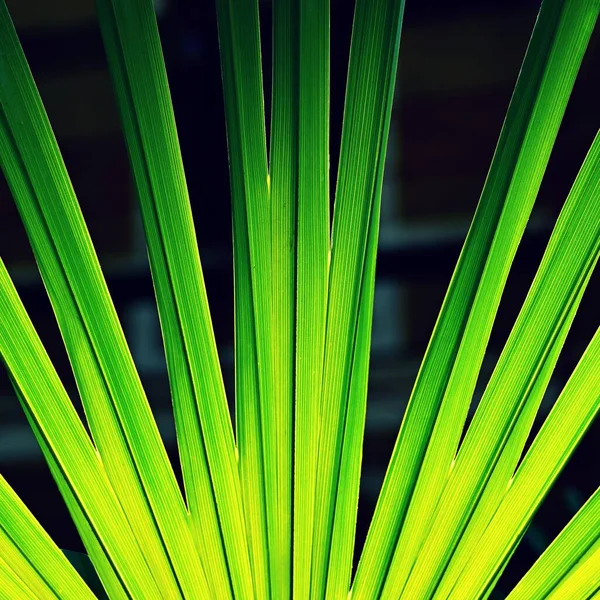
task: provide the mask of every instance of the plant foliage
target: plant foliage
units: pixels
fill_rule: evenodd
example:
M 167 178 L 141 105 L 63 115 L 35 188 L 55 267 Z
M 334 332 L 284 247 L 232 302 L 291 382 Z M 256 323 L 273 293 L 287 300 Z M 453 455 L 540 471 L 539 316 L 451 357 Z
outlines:
M 97 0 L 97 11 L 120 112 L 142 215 L 166 355 L 184 486 L 180 490 L 132 359 L 65 165 L 3 0 L 0 4 L 0 160 L 30 241 L 66 347 L 87 421 L 82 423 L 33 326 L 4 265 L 0 262 L 0 356 L 105 592 L 110 599 L 246 599 L 461 600 L 487 598 L 538 507 L 600 408 L 600 330 L 596 333 L 531 447 L 524 451 L 532 424 L 600 251 L 600 135 L 595 138 L 556 223 L 534 281 L 462 442 L 467 414 L 507 276 L 530 215 L 585 51 L 600 11 L 600 0 L 543 0 L 476 212 L 413 389 L 356 573 L 352 570 L 365 415 L 382 182 L 399 49 L 404 0 L 356 0 L 334 207 L 330 216 L 329 119 L 329 6 L 327 0 L 274 0 L 271 137 L 266 136 L 258 0 L 216 0 L 230 165 L 233 229 L 235 307 L 235 424 L 231 421 L 214 335 L 152 0 Z M 12 599 L 84 600 L 104 593 L 92 590 L 0 476 L 0 597 Z M 512 600 L 593 598 L 600 591 L 600 494 L 593 495 L 508 597 Z M 85 564 L 85 557 L 70 555 L 73 564 Z

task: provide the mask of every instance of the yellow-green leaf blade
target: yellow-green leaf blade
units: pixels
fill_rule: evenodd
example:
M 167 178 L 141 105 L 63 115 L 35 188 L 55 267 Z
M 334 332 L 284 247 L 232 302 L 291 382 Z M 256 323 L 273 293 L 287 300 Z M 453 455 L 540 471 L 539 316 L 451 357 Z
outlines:
M 382 173 L 395 79 L 399 40 L 404 3 L 400 0 L 360 1 L 356 3 L 351 46 L 332 231 L 332 248 L 328 298 L 322 398 L 322 421 L 319 442 L 319 461 L 316 497 L 314 538 L 319 541 L 313 545 L 312 597 L 321 598 L 325 593 L 327 572 L 331 549 L 331 540 L 345 431 L 348 412 L 354 409 L 348 401 L 356 402 L 357 416 L 361 414 L 362 395 L 348 395 L 359 314 L 361 286 L 365 269 L 371 216 L 377 215 Z
M 51 455 L 51 461 L 56 463 L 73 497 L 65 497 L 65 501 L 74 500 L 85 515 L 97 538 L 102 541 L 106 553 L 132 596 L 158 598 L 158 589 L 137 541 L 101 465 L 98 455 L 53 368 L 29 319 L 4 266 L 0 260 L 0 314 L 11 316 L 0 320 L 0 353 L 22 402 L 28 419 L 35 424 L 34 431 L 43 438 L 42 450 Z
M 600 546 L 600 489 L 598 489 L 583 506 L 510 593 L 506 600 L 541 600 L 549 595 L 573 569 L 577 569 L 579 562 L 597 551 Z
M 210 586 L 213 594 L 224 598 L 231 595 L 231 582 L 237 595 L 252 587 L 248 549 L 243 542 L 245 529 L 234 441 L 201 267 L 160 42 L 151 2 L 126 3 L 118 1 L 98 0 L 97 6 L 137 185 L 166 352 L 185 488 L 195 536 L 205 568 L 211 571 Z
M 598 330 L 589 345 L 515 475 L 510 488 L 479 544 L 480 551 L 464 572 L 451 598 L 456 600 L 466 593 L 475 593 L 496 570 L 504 555 L 512 549 L 519 537 L 528 525 L 534 513 L 600 409 L 600 396 L 598 392 L 600 384 L 600 330 Z M 598 500 L 594 497 L 587 510 L 578 513 L 583 519 L 574 518 L 574 522 L 585 526 L 584 530 L 577 526 L 564 530 L 575 533 L 575 540 L 568 535 L 558 537 L 558 543 L 537 568 L 533 567 L 530 583 L 541 577 L 533 587 L 532 594 L 552 582 L 558 572 L 588 549 L 593 536 L 587 528 L 590 524 L 597 530 Z M 547 597 L 545 591 L 537 597 Z M 550 570 L 543 568 L 549 564 Z
M 175 598 L 179 594 L 171 570 L 173 564 L 183 588 L 202 594 L 205 584 L 189 529 L 184 503 L 126 343 L 85 224 L 48 120 L 7 12 L 3 6 L 1 32 L 4 84 L 0 91 L 3 118 L 1 146 L 3 167 L 27 231 L 66 344 L 80 389 L 98 389 L 100 393 L 86 399 L 97 403 L 98 410 L 109 418 L 90 419 L 90 425 L 101 424 L 104 429 L 95 431 L 100 450 L 126 457 L 119 469 L 119 458 L 111 461 L 117 470 L 107 469 L 127 515 L 137 527 L 154 574 Z M 170 565 L 164 549 L 177 556 Z M 103 437 L 103 433 L 110 430 L 111 439 Z M 128 487 L 120 487 L 125 480 Z
M 588 280 L 600 254 L 600 136 L 598 134 L 589 152 L 554 229 L 540 267 L 524 304 L 490 380 L 457 457 L 439 502 L 437 510 L 404 591 L 408 599 L 429 593 L 434 589 L 456 546 L 478 498 L 507 441 L 539 372 Z M 460 584 L 454 588 L 451 598 L 461 598 Z M 482 540 L 476 547 L 485 546 Z M 469 563 L 470 570 L 475 561 Z
M 338 482 L 327 578 L 326 599 L 334 599 L 344 597 L 349 593 L 356 528 L 366 410 L 371 341 L 371 334 L 375 281 L 375 273 L 381 199 L 379 191 L 377 191 L 370 224 L 367 252 L 361 288 L 358 321 L 352 366 L 352 373 L 348 395 L 348 414 L 346 419 L 340 463 L 340 474 Z M 378 183 L 380 190 L 382 177 Z M 381 163 L 378 170 L 383 171 Z
M 290 68 L 295 69 L 295 88 L 293 92 L 297 97 L 297 130 L 294 142 L 298 166 L 296 232 L 296 259 L 297 263 L 296 300 L 295 424 L 294 533 L 294 597 L 309 597 L 311 593 L 311 577 L 315 577 L 312 563 L 314 550 L 321 543 L 313 529 L 314 525 L 322 407 L 322 386 L 330 249 L 329 154 L 329 105 L 330 67 L 329 0 L 316 3 L 309 0 L 297 0 L 289 3 L 296 8 L 294 62 Z
M 404 538 L 398 566 L 398 586 L 402 588 L 408 576 L 423 532 L 423 519 L 430 517 L 459 439 L 461 425 L 475 384 L 495 314 L 510 265 L 536 195 L 582 58 L 597 15 L 596 2 L 548 0 L 544 3 L 522 68 L 480 202 L 414 387 L 377 505 L 353 585 L 353 597 L 366 600 L 377 594 L 386 574 L 406 516 L 432 432 L 436 431 L 440 442 L 431 447 L 426 476 L 420 486 L 419 501 L 414 505 L 411 528 L 403 531 Z M 444 419 L 437 415 L 452 377 L 452 402 L 446 405 Z M 445 444 L 444 433 L 451 433 L 451 443 Z M 477 309 L 477 319 L 470 319 L 471 312 Z M 486 263 L 491 265 L 483 282 Z
M 447 597 L 461 573 L 471 559 L 473 553 L 503 498 L 510 484 L 541 402 L 584 292 L 586 286 L 582 287 L 567 316 L 524 402 L 524 406 L 480 497 L 474 510 L 446 569 L 434 596 L 434 600 L 440 600 Z
M 262 597 L 285 595 L 288 586 L 289 532 L 284 527 L 289 518 L 286 512 L 285 497 L 279 498 L 278 483 L 281 477 L 277 443 L 282 416 L 273 393 L 274 378 L 272 352 L 270 265 L 271 261 L 271 215 L 268 177 L 258 6 L 257 0 L 217 0 L 217 12 L 231 182 L 233 227 L 236 385 L 236 425 L 238 436 L 244 507 L 252 556 L 256 593 Z
M 33 572 L 32 579 L 36 576 L 46 583 L 47 588 L 50 593 L 49 597 L 65 600 L 92 600 L 95 596 L 41 526 L 2 476 L 0 476 L 0 529 L 2 533 L 2 546 L 9 545 L 17 549 L 29 563 Z M 0 552 L 11 568 L 15 566 L 13 561 L 9 559 L 9 553 Z

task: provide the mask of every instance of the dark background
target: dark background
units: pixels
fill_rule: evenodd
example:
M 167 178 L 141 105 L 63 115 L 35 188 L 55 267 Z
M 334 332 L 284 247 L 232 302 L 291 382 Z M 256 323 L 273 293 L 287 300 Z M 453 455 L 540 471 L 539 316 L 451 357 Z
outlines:
M 373 354 L 357 544 L 362 543 L 410 390 L 486 174 L 539 4 L 535 1 L 479 0 L 453 2 L 408 0 L 384 189 L 373 340 Z M 8 0 L 9 6 L 55 130 L 149 397 L 173 460 L 176 456 L 168 390 L 152 290 L 126 153 L 91 0 Z M 216 334 L 228 386 L 231 390 L 233 326 L 229 184 L 214 2 L 210 0 L 163 0 L 156 4 Z M 531 222 L 512 269 L 476 395 L 480 394 L 528 289 L 552 225 L 600 122 L 597 109 L 600 53 L 597 30 L 584 61 Z M 3 371 L 0 371 L 0 469 L 62 548 L 81 549 L 81 545 Z M 598 425 L 593 426 L 542 508 L 497 588 L 501 598 L 597 486 Z M 50 308 L 36 271 L 24 232 L 3 179 L 0 184 L 0 249 L 35 324 L 68 388 L 73 391 L 73 381 Z M 335 178 L 353 2 L 332 3 L 332 182 Z M 598 325 L 599 279 L 594 275 L 541 409 L 544 416 Z M 269 98 L 270 2 L 261 2 L 267 111 Z

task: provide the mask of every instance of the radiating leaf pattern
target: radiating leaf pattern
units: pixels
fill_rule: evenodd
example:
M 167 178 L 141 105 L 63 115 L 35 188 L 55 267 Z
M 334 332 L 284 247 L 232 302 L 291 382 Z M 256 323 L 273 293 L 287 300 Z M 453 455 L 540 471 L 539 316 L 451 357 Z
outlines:
M 355 0 L 338 172 L 330 173 L 330 0 L 278 0 L 273 3 L 273 45 L 270 136 L 267 140 L 258 0 L 216 0 L 230 171 L 234 259 L 235 427 L 231 419 L 216 345 L 158 29 L 151 0 L 95 0 L 142 215 L 167 362 L 183 479 L 180 490 L 130 353 L 65 165 L 7 10 L 0 0 L 0 161 L 22 219 L 57 320 L 85 410 L 86 425 L 80 419 L 29 318 L 4 264 L 0 261 L 0 356 L 105 592 L 111 600 L 195 599 L 318 600 L 468 600 L 488 597 L 548 491 L 600 409 L 600 331 L 596 333 L 529 449 L 522 453 L 543 396 L 600 253 L 600 134 L 595 138 L 556 223 L 534 281 L 463 441 L 461 435 L 507 276 L 531 212 L 584 54 L 600 11 L 600 0 L 543 0 L 482 195 L 413 390 L 361 557 L 353 556 L 366 408 L 383 173 L 398 64 L 404 0 Z M 0 598 L 80 600 L 97 597 L 6 482 L 0 476 Z M 600 588 L 600 495 L 596 491 L 510 594 L 510 600 L 593 598 Z M 330 180 L 335 181 L 334 208 L 330 212 Z

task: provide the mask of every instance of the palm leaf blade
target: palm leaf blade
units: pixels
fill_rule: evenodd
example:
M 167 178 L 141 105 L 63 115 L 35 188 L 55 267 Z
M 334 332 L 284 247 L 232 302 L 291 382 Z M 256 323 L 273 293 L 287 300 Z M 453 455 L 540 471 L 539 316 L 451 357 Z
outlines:
M 12 51 L 4 54 L 5 84 L 2 88 L 3 128 L 3 166 L 30 239 L 57 317 L 94 432 L 95 440 L 107 461 L 107 472 L 116 488 L 129 518 L 134 519 L 156 578 L 177 596 L 177 584 L 163 546 L 180 556 L 174 563 L 179 572 L 178 578 L 188 579 L 184 586 L 199 591 L 203 585 L 185 515 L 181 495 L 130 355 L 78 205 L 55 140 L 8 15 L 3 8 L 2 43 Z
M 597 331 L 551 412 L 516 473 L 509 489 L 481 540 L 482 551 L 462 574 L 462 586 L 457 586 L 455 593 L 460 594 L 469 589 L 477 589 L 496 569 L 503 556 L 512 548 L 530 521 L 531 517 L 596 415 L 600 407 L 597 391 L 598 387 L 600 331 Z M 597 499 L 595 494 L 592 499 L 573 521 L 575 526 L 566 528 L 565 532 L 575 532 L 575 540 L 568 535 L 557 538 L 558 544 L 547 555 L 536 570 L 539 577 L 539 569 L 550 563 L 559 574 L 575 557 L 582 554 L 594 538 L 586 527 L 592 524 L 597 530 L 597 524 L 590 519 L 597 517 Z M 538 583 L 545 587 L 553 582 L 553 576 L 547 571 Z M 536 572 L 532 571 L 531 581 L 535 580 Z M 486 547 L 493 542 L 494 547 Z M 582 531 L 581 524 L 587 529 Z
M 295 455 L 294 596 L 309 597 L 314 572 L 313 555 L 318 534 L 314 532 L 315 509 L 322 410 L 322 385 L 325 339 L 330 247 L 329 164 L 329 87 L 330 83 L 329 62 L 330 47 L 329 30 L 329 4 L 327 0 L 318 5 L 307 1 L 294 2 L 298 6 L 296 59 L 298 107 L 298 129 L 296 139 L 298 160 L 297 231 L 296 258 L 297 262 L 295 408 Z
M 295 258 L 298 175 L 298 162 L 297 133 L 298 128 L 297 71 L 297 3 L 291 0 L 273 3 L 273 19 L 272 100 L 269 167 L 271 217 L 272 345 L 276 350 L 273 354 L 273 394 L 278 400 L 277 423 L 278 481 L 280 494 L 281 542 L 277 549 L 283 553 L 279 567 L 287 572 L 279 590 L 286 598 L 291 595 L 292 579 L 296 584 L 298 578 L 292 576 L 293 532 L 299 530 L 291 524 L 299 506 L 297 500 L 293 500 L 294 478 L 294 411 L 296 262 Z M 296 523 L 303 523 L 296 515 Z
M 254 564 L 255 586 L 265 597 L 286 589 L 289 584 L 285 563 L 289 554 L 285 524 L 289 511 L 284 498 L 279 498 L 280 465 L 277 444 L 282 414 L 273 395 L 274 382 L 271 316 L 271 244 L 270 240 L 271 214 L 268 177 L 258 6 L 256 0 L 218 0 L 217 14 L 230 166 L 233 220 L 236 383 L 236 408 L 244 504 Z
M 440 574 L 453 552 L 471 511 L 504 446 L 531 388 L 563 327 L 580 297 L 600 254 L 600 220 L 597 215 L 600 204 L 600 134 L 591 148 L 562 211 L 533 284 L 490 380 L 457 457 L 426 538 L 415 563 L 404 593 L 410 598 L 433 590 Z M 453 593 L 460 597 L 460 586 L 456 586 Z M 469 562 L 470 571 L 474 561 Z
M 316 599 L 322 597 L 326 589 L 326 577 L 329 560 L 345 427 L 349 406 L 350 371 L 359 316 L 360 290 L 364 272 L 371 215 L 377 215 L 380 191 L 379 182 L 382 172 L 390 116 L 403 2 L 399 1 L 365 2 L 358 1 L 356 5 L 351 47 L 341 148 L 333 218 L 331 264 L 330 268 L 322 394 L 323 400 L 322 423 L 319 440 L 319 461 L 316 497 L 314 538 L 321 541 L 313 546 L 312 593 Z M 359 396 L 353 396 L 358 416 L 362 412 Z
M 547 597 L 573 569 L 577 569 L 579 562 L 591 553 L 596 552 L 600 544 L 600 489 L 595 492 L 541 556 L 508 596 L 509 600 L 540 600 Z
M 231 593 L 229 578 L 238 594 L 251 586 L 249 553 L 241 542 L 244 532 L 244 521 L 233 436 L 214 337 L 189 203 L 158 33 L 150 2 L 135 3 L 134 8 L 121 2 L 98 1 L 99 16 L 110 61 L 139 194 L 164 337 L 185 486 L 197 543 L 201 549 L 204 565 L 212 570 L 211 583 L 213 594 L 225 597 Z
M 514 93 L 481 199 L 412 393 L 373 518 L 353 586 L 353 595 L 362 599 L 377 594 L 387 570 L 402 527 L 401 561 L 396 563 L 397 585 L 402 589 L 425 530 L 422 526 L 431 515 L 458 442 L 466 411 L 476 380 L 507 273 L 539 187 L 562 116 L 597 15 L 593 2 L 561 2 L 550 0 L 543 4 Z M 419 486 L 419 501 L 414 503 L 408 530 L 403 526 L 432 432 L 440 442 L 429 446 L 428 466 Z M 440 443 L 446 434 L 451 435 L 448 445 Z M 441 403 L 448 392 L 451 401 Z
M 33 594 L 40 598 L 83 598 L 91 600 L 94 596 L 36 520 L 8 484 L 4 478 L 0 477 L 0 512 L 1 518 L 0 537 L 1 555 L 12 570 L 19 574 L 19 578 L 25 582 Z
M 153 597 L 157 594 L 156 585 L 136 539 L 102 467 L 95 449 L 92 445 L 49 360 L 29 320 L 6 271 L 4 265 L 0 261 L 0 310 L 5 314 L 11 314 L 13 319 L 0 321 L 0 352 L 20 397 L 25 403 L 24 408 L 28 417 L 35 425 L 34 431 L 43 438 L 42 450 L 50 455 L 50 461 L 58 466 L 75 502 L 85 514 L 98 539 L 102 540 L 113 567 L 125 582 L 131 594 Z M 65 501 L 69 502 L 71 498 L 65 496 Z

